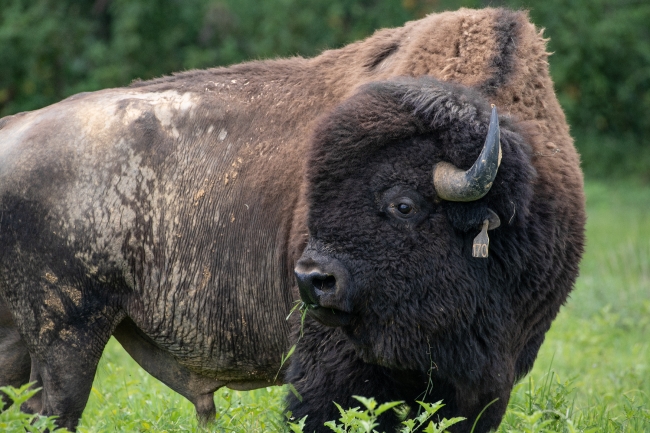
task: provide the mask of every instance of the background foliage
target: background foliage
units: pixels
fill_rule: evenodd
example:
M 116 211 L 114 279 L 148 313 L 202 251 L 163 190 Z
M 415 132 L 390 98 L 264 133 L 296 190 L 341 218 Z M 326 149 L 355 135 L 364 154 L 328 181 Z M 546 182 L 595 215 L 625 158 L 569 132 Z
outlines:
M 137 78 L 146 79 L 187 69 L 226 65 L 252 59 L 297 55 L 312 56 L 327 48 L 334 48 L 370 35 L 375 29 L 402 25 L 405 21 L 419 18 L 430 12 L 466 7 L 502 6 L 530 9 L 532 19 L 550 38 L 551 68 L 559 97 L 568 117 L 588 174 L 598 176 L 634 175 L 650 182 L 650 9 L 650 2 L 644 0 L 253 0 L 0 0 L 0 116 L 38 108 L 78 92 L 125 85 Z

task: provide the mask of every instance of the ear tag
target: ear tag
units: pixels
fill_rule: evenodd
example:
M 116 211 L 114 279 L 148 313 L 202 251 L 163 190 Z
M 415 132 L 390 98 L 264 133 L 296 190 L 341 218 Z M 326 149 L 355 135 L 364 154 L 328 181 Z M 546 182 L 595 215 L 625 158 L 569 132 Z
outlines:
M 478 258 L 487 258 L 489 250 L 489 241 L 488 230 L 490 222 L 487 218 L 483 223 L 481 231 L 473 240 L 473 249 L 472 253 L 473 257 Z

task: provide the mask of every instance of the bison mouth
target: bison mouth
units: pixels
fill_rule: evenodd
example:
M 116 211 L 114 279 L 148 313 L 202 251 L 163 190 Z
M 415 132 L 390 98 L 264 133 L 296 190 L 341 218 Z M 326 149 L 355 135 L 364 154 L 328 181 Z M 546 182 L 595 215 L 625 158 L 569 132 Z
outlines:
M 337 309 L 321 306 L 317 304 L 307 304 L 307 313 L 316 320 L 324 325 L 332 327 L 339 327 L 346 326 L 351 322 L 352 316 L 351 314 Z

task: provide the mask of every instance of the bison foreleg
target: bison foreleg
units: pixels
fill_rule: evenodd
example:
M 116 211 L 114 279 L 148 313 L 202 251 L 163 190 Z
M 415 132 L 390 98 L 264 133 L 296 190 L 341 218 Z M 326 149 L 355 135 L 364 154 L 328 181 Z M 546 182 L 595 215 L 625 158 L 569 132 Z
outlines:
M 495 431 L 498 427 L 505 413 L 508 404 L 511 388 L 511 387 L 496 387 L 485 393 L 477 393 L 477 387 L 459 390 L 458 407 L 458 415 L 467 418 L 464 422 L 458 424 L 449 429 L 454 433 L 484 433 Z M 455 416 L 450 413 L 445 413 L 446 417 Z
M 290 360 L 290 365 L 287 372 L 286 381 L 294 385 L 301 399 L 292 394 L 288 394 L 288 408 L 294 419 L 298 420 L 307 415 L 305 431 L 321 433 L 332 431 L 323 425 L 325 421 L 340 419 L 340 414 L 334 402 L 346 409 L 363 405 L 352 396 L 374 397 L 380 403 L 399 400 L 409 400 L 416 395 L 410 395 L 398 382 L 390 370 L 377 365 L 365 363 L 358 356 L 351 344 L 338 328 L 326 328 L 313 322 L 308 317 L 303 336 L 299 341 L 296 349 Z M 379 417 L 377 431 L 396 432 L 400 420 L 392 410 Z

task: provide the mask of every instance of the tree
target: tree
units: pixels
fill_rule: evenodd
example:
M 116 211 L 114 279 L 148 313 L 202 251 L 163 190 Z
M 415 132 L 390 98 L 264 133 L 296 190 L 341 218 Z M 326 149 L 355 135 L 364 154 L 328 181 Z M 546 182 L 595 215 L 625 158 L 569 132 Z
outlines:
M 370 35 L 378 28 L 400 26 L 406 21 L 419 18 L 429 12 L 464 7 L 508 6 L 516 9 L 530 7 L 531 18 L 551 38 L 549 43 L 551 70 L 559 99 L 564 108 L 583 159 L 583 165 L 588 174 L 609 176 L 631 172 L 650 180 L 650 28 L 650 3 L 644 0 L 550 0 L 541 3 L 526 0 L 96 0 L 0 0 L 0 115 L 39 108 L 78 92 L 126 85 L 134 79 L 147 79 L 182 70 L 226 65 L 254 59 L 299 55 L 311 56 L 327 48 L 335 48 Z

